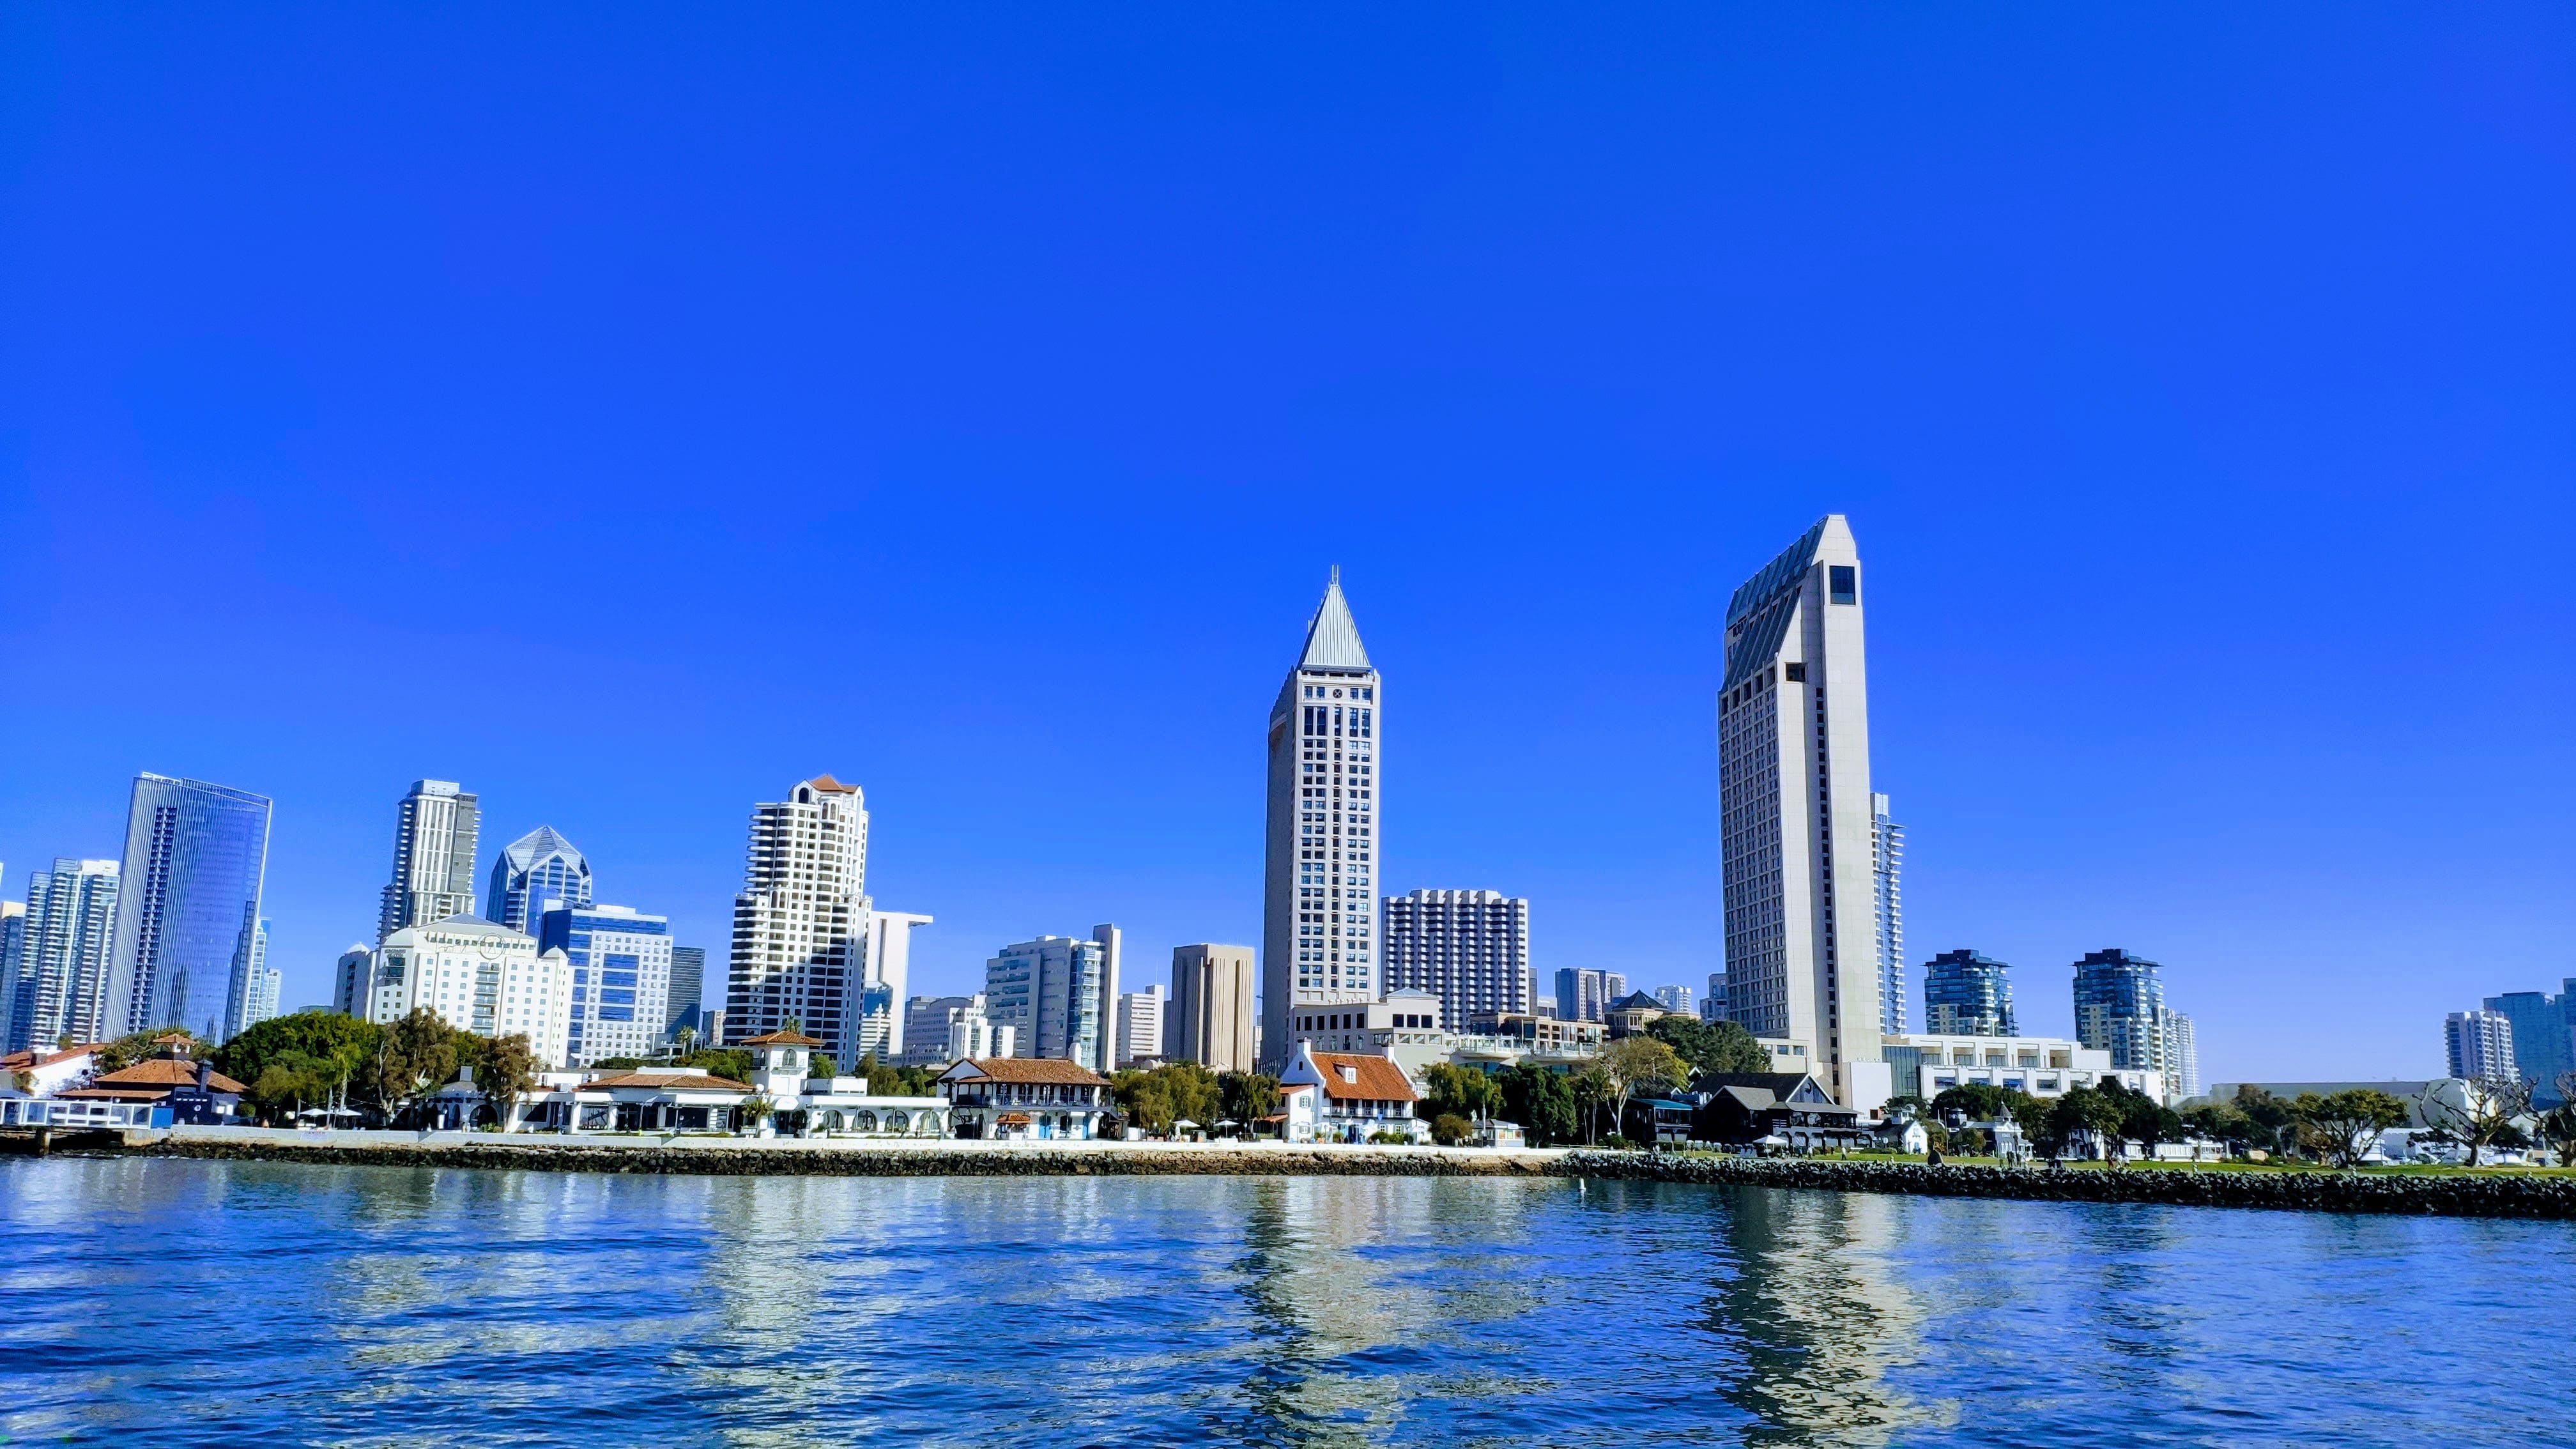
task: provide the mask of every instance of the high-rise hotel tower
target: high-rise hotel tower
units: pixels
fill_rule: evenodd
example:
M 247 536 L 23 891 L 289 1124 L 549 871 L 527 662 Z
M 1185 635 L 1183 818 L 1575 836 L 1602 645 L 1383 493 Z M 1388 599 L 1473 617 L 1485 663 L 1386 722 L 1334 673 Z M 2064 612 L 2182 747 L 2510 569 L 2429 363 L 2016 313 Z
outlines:
M 1726 614 L 1726 669 L 1718 710 L 1728 1014 L 1758 1037 L 1786 1043 L 1842 1101 L 1851 1098 L 1850 1063 L 1882 1060 L 1861 571 L 1846 518 L 1831 514 L 1736 591 Z
M 854 1064 L 860 992 L 864 985 L 870 901 L 864 892 L 868 820 L 862 791 L 827 774 L 795 784 L 784 801 L 758 804 L 751 816 L 744 888 L 736 897 L 723 1046 L 785 1029 L 791 1020 L 845 1065 Z
M 1335 571 L 1269 719 L 1261 1057 L 1273 1067 L 1292 1057 L 1291 1007 L 1296 1004 L 1373 1001 L 1379 984 L 1376 925 L 1379 677 L 1368 660 Z

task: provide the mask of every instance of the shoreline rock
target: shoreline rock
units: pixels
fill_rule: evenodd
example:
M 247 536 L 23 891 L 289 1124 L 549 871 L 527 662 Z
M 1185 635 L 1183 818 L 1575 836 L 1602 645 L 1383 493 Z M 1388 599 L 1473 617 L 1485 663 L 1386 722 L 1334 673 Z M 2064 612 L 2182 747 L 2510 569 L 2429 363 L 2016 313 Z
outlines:
M 2530 1175 L 2383 1176 L 2321 1171 L 2061 1170 L 1812 1159 L 1749 1159 L 1688 1154 L 1578 1150 L 1567 1152 L 1344 1147 L 1164 1148 L 1125 1144 L 964 1148 L 910 1147 L 555 1143 L 331 1144 L 178 1137 L 112 1149 L 121 1155 L 361 1166 L 740 1176 L 1020 1176 L 1275 1175 L 1560 1177 L 2029 1201 L 2139 1204 L 2408 1215 L 2576 1220 L 2576 1179 Z

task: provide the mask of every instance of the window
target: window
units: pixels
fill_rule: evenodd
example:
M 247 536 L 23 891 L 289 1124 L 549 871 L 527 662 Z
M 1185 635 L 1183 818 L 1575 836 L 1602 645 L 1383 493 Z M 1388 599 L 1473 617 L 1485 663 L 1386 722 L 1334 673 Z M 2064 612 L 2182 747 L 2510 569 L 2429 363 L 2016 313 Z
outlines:
M 1792 682 L 1803 682 L 1805 678 L 1803 662 L 1793 662 L 1786 662 L 1783 667 L 1783 676 L 1785 681 Z
M 1856 566 L 1828 566 L 1830 603 L 1841 605 L 1855 604 L 1857 599 Z

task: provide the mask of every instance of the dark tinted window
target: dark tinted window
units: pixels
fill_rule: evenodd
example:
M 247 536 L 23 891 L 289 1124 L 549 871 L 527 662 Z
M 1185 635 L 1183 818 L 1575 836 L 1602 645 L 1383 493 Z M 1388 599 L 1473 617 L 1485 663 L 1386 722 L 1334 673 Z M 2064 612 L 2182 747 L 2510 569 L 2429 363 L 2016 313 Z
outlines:
M 1829 588 L 1830 602 L 1834 604 L 1856 604 L 1856 566 L 1829 566 Z

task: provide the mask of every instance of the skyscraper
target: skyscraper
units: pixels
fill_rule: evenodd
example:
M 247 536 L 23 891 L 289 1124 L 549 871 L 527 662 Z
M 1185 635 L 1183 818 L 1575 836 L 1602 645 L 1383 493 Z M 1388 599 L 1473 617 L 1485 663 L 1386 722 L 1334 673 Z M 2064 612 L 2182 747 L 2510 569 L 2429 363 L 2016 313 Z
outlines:
M 145 773 L 135 777 L 131 795 L 114 943 L 101 1027 L 109 1035 L 175 1025 L 222 1041 L 242 1028 L 253 989 L 250 960 L 255 946 L 272 807 L 269 799 L 218 785 Z
M 855 1064 L 860 990 L 863 986 L 869 902 L 864 893 L 868 816 L 860 789 L 825 775 L 795 784 L 785 801 L 756 805 L 751 820 L 744 891 L 737 895 L 723 1030 L 727 1046 L 783 1029 L 791 1019 L 845 1064 Z
M 1652 992 L 1654 999 L 1668 1011 L 1680 1015 L 1693 1015 L 1694 1011 L 1692 989 L 1684 984 L 1669 984 L 1654 988 Z
M 1701 1003 L 1700 1014 L 1703 1020 L 1713 1023 L 1729 1020 L 1727 974 L 1723 969 L 1708 974 L 1706 992 Z
M 2116 948 L 2089 953 L 2075 965 L 2074 995 L 2077 1035 L 2081 1046 L 2110 1052 L 2113 1068 L 2168 1071 L 2166 1006 L 2159 964 Z
M 1888 794 L 1871 794 L 1871 833 L 1875 927 L 1874 943 L 1881 1008 L 1881 1033 L 1894 1035 L 1906 1032 L 1903 930 L 1901 879 L 1904 828 L 1892 819 Z
M 704 987 L 705 950 L 701 947 L 673 945 L 669 993 L 664 1014 L 662 1037 L 663 1041 L 674 1041 L 682 1029 L 701 1031 L 702 998 Z
M 248 975 L 248 1000 L 237 1029 L 244 1029 L 279 1015 L 282 990 L 282 973 L 267 964 L 271 922 L 261 918 L 255 929 Z
M 564 1067 L 583 1068 L 610 1057 L 642 1057 L 663 1042 L 670 995 L 672 956 L 668 918 L 610 904 L 565 905 L 558 900 L 539 917 L 538 951 L 562 952 L 571 971 L 564 1037 Z
M 1217 1071 L 1251 1071 L 1256 1063 L 1254 1020 L 1255 997 L 1254 952 L 1250 947 L 1202 943 L 1175 947 L 1173 954 L 1171 1005 L 1168 1012 L 1165 1041 L 1168 1059 L 1195 1061 Z
M 24 1044 L 17 1039 L 18 1002 L 22 981 L 27 918 L 25 902 L 0 900 L 0 1054 L 22 1049 Z
M 367 1013 L 372 976 L 372 949 L 364 943 L 354 943 L 337 958 L 334 969 L 333 1010 L 342 1014 L 362 1017 Z
M 2516 1079 L 2519 1075 L 2513 1045 L 2511 1021 L 2502 1012 L 2481 1009 L 2450 1013 L 2445 1020 L 2445 1039 L 2449 1076 L 2466 1080 Z
M 473 878 L 478 845 L 478 798 L 452 781 L 417 780 L 399 806 L 392 878 L 384 889 L 379 924 L 379 945 L 395 931 L 414 925 L 432 925 L 458 915 L 473 916 L 476 907 Z
M 1559 1020 L 1605 1022 L 1607 1005 L 1628 993 L 1624 973 L 1589 968 L 1560 968 L 1555 975 L 1556 1010 Z M 1452 1018 L 1453 1026 L 1461 1024 Z
M 2017 1036 L 2017 1032 L 2008 965 L 1973 950 L 1959 949 L 1938 955 L 1924 967 L 1925 1031 L 1936 1035 Z
M 2576 1069 L 2576 978 L 2565 978 L 2559 995 L 2531 991 L 2505 993 L 2484 999 L 2484 1010 L 2503 1015 L 2509 1023 L 2516 1071 L 2534 1084 L 2535 1103 L 2552 1107 L 2565 1099 L 2560 1087 L 2560 1077 Z
M 1839 1100 L 1851 1097 L 1850 1062 L 1879 1060 L 1882 1016 L 1872 915 L 1862 884 L 1874 878 L 1862 592 L 1856 547 L 1844 516 L 1831 514 L 1734 592 L 1727 611 L 1725 673 L 1718 706 L 1728 1013 L 1757 1037 L 1798 1044 Z
M 2196 1043 L 2196 1029 L 2192 1018 L 2185 1014 L 2168 1010 L 2165 1015 L 2165 1081 L 2170 1102 L 2201 1096 L 2203 1088 Z
M 1166 1009 L 1170 1003 L 1163 984 L 1158 982 L 1141 991 L 1122 993 L 1118 999 L 1117 1036 L 1120 1066 L 1126 1066 L 1143 1057 L 1159 1062 L 1166 1057 Z
M 1440 999 L 1445 1020 L 1455 1029 L 1464 1029 L 1475 1017 L 1533 1011 L 1535 987 L 1530 964 L 1529 901 L 1488 890 L 1425 890 L 1384 898 L 1384 989 L 1423 991 Z
M 1018 1054 L 1029 1057 L 1066 1059 L 1103 1075 L 1112 1070 L 1122 1049 L 1117 1040 L 1121 934 L 1113 925 L 1102 924 L 1086 940 L 1052 935 L 1008 946 L 988 961 L 985 996 L 991 1024 L 1015 1028 Z
M 51 870 L 30 873 L 9 1049 L 51 1046 L 68 1037 L 74 1044 L 97 1042 L 111 1035 L 103 1030 L 120 881 L 118 860 L 55 859 Z
M 866 1045 L 886 1059 L 910 1049 L 908 1030 L 909 944 L 913 930 L 935 922 L 932 916 L 871 909 L 868 914 L 866 1015 L 873 1024 L 863 1023 L 863 1035 L 869 1038 Z
M 1339 585 L 1337 567 L 1269 718 L 1261 1050 L 1268 1064 L 1280 1064 L 1293 1051 L 1288 1014 L 1293 1003 L 1375 1000 L 1381 984 L 1372 942 L 1378 853 L 1378 676 L 1370 663 Z
M 539 917 L 557 901 L 568 907 L 586 907 L 593 902 L 592 871 L 584 856 L 550 826 L 541 826 L 510 844 L 498 855 L 489 874 L 483 917 L 526 934 L 536 934 Z

